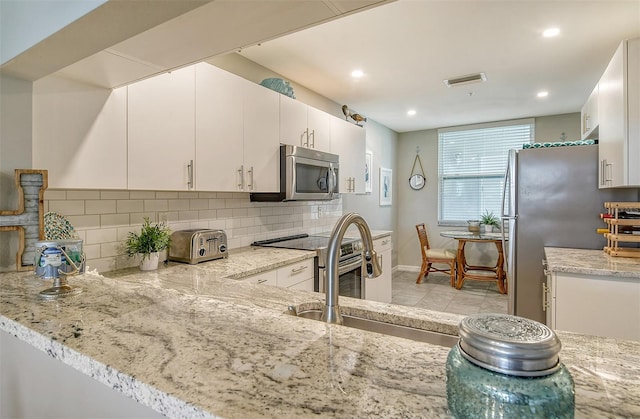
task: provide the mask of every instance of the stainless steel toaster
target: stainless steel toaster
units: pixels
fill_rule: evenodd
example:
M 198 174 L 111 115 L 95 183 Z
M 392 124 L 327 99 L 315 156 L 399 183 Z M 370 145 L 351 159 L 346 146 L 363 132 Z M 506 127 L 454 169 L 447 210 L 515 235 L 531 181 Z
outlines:
M 168 257 L 169 260 L 189 263 L 194 264 L 201 262 L 228 257 L 227 240 L 226 233 L 222 230 L 196 229 L 187 229 L 173 232 L 171 236 L 171 243 L 169 248 Z

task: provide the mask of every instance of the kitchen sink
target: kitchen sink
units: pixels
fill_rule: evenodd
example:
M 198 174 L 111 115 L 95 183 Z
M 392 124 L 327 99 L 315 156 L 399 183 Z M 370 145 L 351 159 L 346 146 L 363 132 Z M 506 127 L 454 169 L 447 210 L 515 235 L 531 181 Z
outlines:
M 447 347 L 453 347 L 458 341 L 458 336 L 449 335 L 437 332 L 373 320 L 345 314 L 342 314 L 343 322 L 343 326 L 412 340 Z M 320 321 L 323 311 L 314 309 L 297 312 L 294 307 L 290 307 L 288 312 L 292 315 L 303 318 Z

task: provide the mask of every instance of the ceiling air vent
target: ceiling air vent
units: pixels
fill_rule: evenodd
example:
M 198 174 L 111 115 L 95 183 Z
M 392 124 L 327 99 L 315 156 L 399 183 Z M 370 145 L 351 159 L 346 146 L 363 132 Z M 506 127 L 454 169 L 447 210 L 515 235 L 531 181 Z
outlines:
M 457 85 L 473 83 L 478 82 L 482 82 L 486 81 L 486 77 L 485 73 L 481 72 L 481 73 L 472 74 L 444 80 L 444 83 L 449 87 L 457 86 Z

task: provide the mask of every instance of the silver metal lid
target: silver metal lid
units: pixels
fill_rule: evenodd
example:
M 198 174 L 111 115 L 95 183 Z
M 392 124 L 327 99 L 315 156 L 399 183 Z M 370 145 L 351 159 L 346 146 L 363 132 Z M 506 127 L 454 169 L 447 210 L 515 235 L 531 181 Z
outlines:
M 561 343 L 554 332 L 544 324 L 528 319 L 512 315 L 484 313 L 466 317 L 460 322 L 459 329 L 460 340 L 458 344 L 461 353 L 466 359 L 475 364 L 489 370 L 515 376 L 542 376 L 551 374 L 560 368 L 558 353 L 561 347 Z

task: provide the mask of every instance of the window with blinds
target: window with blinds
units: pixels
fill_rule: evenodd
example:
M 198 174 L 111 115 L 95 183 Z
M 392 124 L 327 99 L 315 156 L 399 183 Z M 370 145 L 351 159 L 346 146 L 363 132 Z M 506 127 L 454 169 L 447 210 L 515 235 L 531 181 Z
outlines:
M 523 144 L 532 142 L 534 137 L 534 119 L 442 129 L 438 130 L 438 154 L 439 205 L 438 218 L 439 225 L 466 225 L 466 220 L 478 220 L 485 211 L 492 211 L 496 216 L 500 217 L 503 186 L 509 150 L 513 148 L 522 148 Z

